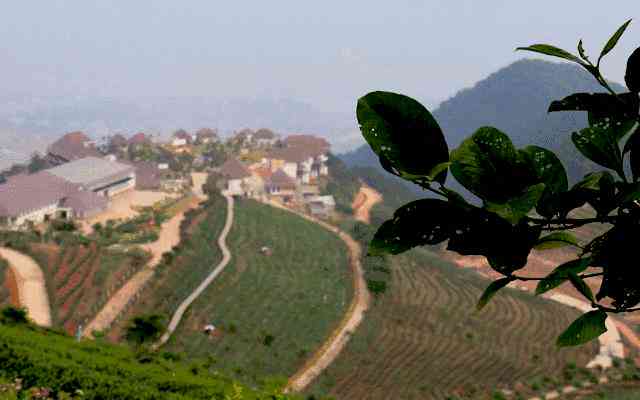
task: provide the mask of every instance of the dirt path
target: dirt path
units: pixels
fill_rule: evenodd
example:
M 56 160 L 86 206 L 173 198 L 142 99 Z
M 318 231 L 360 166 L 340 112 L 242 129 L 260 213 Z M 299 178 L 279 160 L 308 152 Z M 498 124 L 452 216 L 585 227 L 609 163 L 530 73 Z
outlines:
M 52 323 L 50 305 L 43 272 L 35 261 L 31 258 L 14 250 L 6 248 L 0 248 L 0 256 L 7 260 L 14 274 L 18 289 L 18 296 L 20 305 L 26 308 L 29 316 L 37 325 L 50 327 Z
M 352 205 L 355 219 L 364 223 L 370 223 L 370 212 L 374 205 L 382 201 L 382 195 L 372 188 L 366 185 L 362 185 Z
M 166 331 L 154 347 L 157 348 L 165 344 L 169 339 L 179 324 L 188 308 L 204 291 L 224 269 L 231 260 L 231 253 L 226 244 L 226 238 L 232 227 L 234 216 L 233 199 L 230 195 L 225 195 L 227 202 L 227 214 L 225 224 L 221 233 L 218 239 L 218 245 L 224 255 L 220 262 L 198 287 L 180 304 L 171 319 Z
M 303 390 L 327 368 L 337 358 L 348 342 L 351 336 L 363 321 L 365 313 L 370 304 L 370 295 L 367 288 L 361 263 L 361 254 L 362 250 L 360 244 L 344 232 L 332 225 L 302 213 L 292 210 L 274 202 L 266 202 L 271 206 L 288 211 L 317 224 L 339 236 L 347 246 L 349 253 L 350 265 L 353 277 L 354 295 L 352 301 L 345 315 L 339 325 L 324 343 L 295 375 L 290 378 L 286 388 L 287 391 L 298 392 Z
M 635 332 L 625 323 L 619 320 L 616 320 L 615 323 L 620 333 L 626 338 L 627 342 L 638 350 L 640 350 L 640 340 Z M 635 364 L 638 364 L 637 360 Z
M 198 206 L 198 199 L 194 197 L 188 208 L 162 224 L 159 240 L 141 247 L 152 253 L 152 258 L 146 267 L 139 271 L 116 292 L 103 307 L 89 324 L 85 328 L 84 336 L 92 337 L 92 331 L 102 331 L 109 328 L 114 321 L 127 306 L 151 278 L 155 272 L 155 268 L 160 262 L 164 253 L 169 251 L 180 242 L 180 225 L 184 218 L 184 213 L 189 210 Z

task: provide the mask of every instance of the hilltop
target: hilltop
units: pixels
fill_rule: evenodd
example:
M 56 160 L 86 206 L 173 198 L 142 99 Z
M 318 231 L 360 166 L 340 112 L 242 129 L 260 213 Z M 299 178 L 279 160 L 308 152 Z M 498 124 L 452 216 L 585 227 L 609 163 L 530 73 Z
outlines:
M 570 133 L 586 126 L 587 122 L 585 113 L 546 113 L 550 102 L 564 97 L 576 92 L 602 92 L 596 81 L 584 71 L 575 65 L 537 60 L 526 59 L 514 63 L 492 74 L 472 87 L 461 90 L 433 111 L 434 116 L 442 128 L 450 148 L 455 148 L 462 140 L 470 135 L 479 127 L 490 125 L 496 127 L 509 135 L 517 147 L 532 144 L 545 147 L 557 152 L 566 167 L 571 181 L 576 181 L 591 169 L 594 165 L 580 159 L 570 140 Z M 367 144 L 341 157 L 349 166 L 379 166 L 377 158 Z M 613 84 L 614 91 L 624 91 L 620 85 Z

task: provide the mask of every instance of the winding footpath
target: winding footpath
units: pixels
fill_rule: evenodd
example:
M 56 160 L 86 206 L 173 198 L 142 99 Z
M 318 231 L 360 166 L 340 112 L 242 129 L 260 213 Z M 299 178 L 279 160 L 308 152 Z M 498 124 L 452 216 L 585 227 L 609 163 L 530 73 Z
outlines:
M 177 328 L 189 306 L 196 300 L 219 275 L 229 263 L 231 259 L 231 253 L 226 244 L 226 239 L 233 225 L 234 213 L 234 201 L 232 196 L 225 195 L 227 202 L 227 212 L 225 224 L 221 233 L 218 239 L 218 245 L 224 255 L 220 262 L 198 287 L 180 304 L 171 319 L 166 331 L 155 345 L 154 347 L 157 348 L 165 344 Z
M 355 198 L 352 207 L 354 211 L 354 218 L 358 221 L 369 224 L 370 222 L 370 214 L 371 210 L 374 206 L 382 201 L 382 197 L 380 193 L 367 185 L 363 184 Z
M 0 247 L 0 256 L 6 259 L 15 276 L 18 290 L 18 295 L 20 306 L 27 308 L 29 318 L 38 325 L 48 327 L 52 326 L 51 309 L 43 272 L 35 261 L 30 257 L 9 248 Z
M 361 324 L 370 305 L 371 299 L 364 276 L 364 272 L 361 263 L 361 256 L 362 250 L 360 244 L 345 232 L 334 226 L 310 216 L 285 207 L 275 202 L 266 202 L 271 206 L 288 211 L 319 225 L 324 228 L 336 234 L 347 246 L 349 253 L 350 266 L 352 270 L 354 293 L 351 303 L 341 322 L 323 344 L 295 375 L 290 378 L 286 387 L 286 392 L 300 392 L 310 385 L 319 375 L 333 363 L 346 346 L 352 335 Z
M 176 215 L 162 225 L 159 239 L 155 242 L 143 246 L 141 247 L 152 254 L 152 258 L 148 264 L 131 278 L 113 295 L 93 319 L 89 322 L 84 330 L 83 337 L 93 338 L 93 331 L 103 331 L 109 328 L 130 303 L 135 300 L 143 287 L 148 283 L 155 273 L 155 269 L 162 259 L 162 254 L 172 250 L 172 248 L 180 243 L 180 225 L 184 218 L 185 211 Z M 199 206 L 196 200 L 190 205 L 190 209 Z

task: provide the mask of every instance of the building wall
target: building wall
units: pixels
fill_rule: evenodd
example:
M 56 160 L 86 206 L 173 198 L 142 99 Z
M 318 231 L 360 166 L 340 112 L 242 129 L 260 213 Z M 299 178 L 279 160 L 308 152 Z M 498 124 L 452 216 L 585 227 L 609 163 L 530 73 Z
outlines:
M 294 179 L 297 179 L 297 173 L 298 167 L 296 163 L 285 163 L 282 168 L 283 171 L 290 177 Z
M 245 191 L 244 192 L 243 185 L 243 180 L 239 179 L 232 179 L 227 182 L 227 192 L 231 195 L 243 195 Z
M 285 164 L 284 160 L 270 159 L 269 158 L 268 163 L 269 167 L 273 173 L 279 169 L 283 168 Z
M 180 146 L 185 146 L 187 143 L 186 139 L 174 138 L 172 142 L 172 145 L 177 147 Z
M 134 171 L 126 176 L 125 175 L 124 179 L 130 179 L 123 183 L 117 183 L 119 179 L 121 181 L 123 177 L 118 177 L 118 180 L 114 180 L 113 182 L 104 184 L 94 185 L 88 188 L 88 189 L 97 193 L 100 195 L 109 197 L 114 196 L 127 191 L 134 189 L 136 185 L 136 175 Z
M 265 188 L 264 181 L 260 177 L 256 176 L 252 176 L 245 179 L 245 184 L 251 196 L 260 195 L 264 192 Z
M 23 225 L 28 221 L 38 224 L 44 222 L 45 218 L 47 215 L 51 218 L 55 218 L 55 215 L 58 210 L 58 205 L 59 204 L 55 203 L 36 210 L 34 210 L 24 213 L 17 217 L 11 225 L 14 227 L 17 227 Z

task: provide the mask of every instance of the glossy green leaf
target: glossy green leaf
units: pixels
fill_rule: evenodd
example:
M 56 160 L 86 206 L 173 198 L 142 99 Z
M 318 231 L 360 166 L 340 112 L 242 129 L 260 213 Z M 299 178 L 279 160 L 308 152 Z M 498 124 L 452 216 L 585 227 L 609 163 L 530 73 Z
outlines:
M 623 154 L 629 153 L 629 163 L 633 177 L 636 182 L 640 180 L 640 127 L 639 125 L 629 137 L 624 147 Z
M 585 178 L 574 186 L 571 191 L 573 193 L 590 204 L 597 212 L 599 216 L 607 215 L 617 207 L 616 185 L 613 176 L 607 171 L 600 171 L 602 172 L 587 174 Z
M 518 47 L 516 50 L 528 51 L 560 58 L 575 62 L 582 65 L 585 63 L 574 55 L 567 51 L 548 44 L 535 44 L 527 47 Z
M 511 277 L 506 277 L 497 280 L 491 283 L 485 290 L 482 295 L 477 304 L 477 310 L 483 309 L 495 295 L 499 290 L 507 286 L 511 282 L 515 279 Z
M 459 147 L 452 152 L 450 170 L 458 182 L 471 192 L 484 200 L 497 203 L 503 203 L 514 197 L 519 195 L 529 186 L 536 183 L 532 172 L 527 163 L 523 160 L 507 135 L 492 127 L 484 127 L 479 129 L 470 137 L 463 141 Z
M 542 280 L 538 284 L 536 288 L 535 294 L 540 295 L 559 286 L 563 283 L 568 280 L 571 273 L 578 274 L 586 270 L 589 266 L 591 262 L 591 258 L 583 258 L 570 261 L 559 266 Z
M 407 204 L 395 211 L 394 218 L 383 223 L 377 231 L 369 245 L 369 255 L 399 254 L 417 246 L 438 244 L 449 238 L 450 230 L 459 215 L 460 211 L 447 202 L 437 199 L 421 199 Z
M 581 293 L 584 297 L 594 303 L 594 296 L 592 291 L 585 281 L 576 274 L 570 271 L 569 276 L 569 280 L 579 293 Z
M 611 135 L 607 130 L 596 127 L 589 127 L 577 132 L 572 133 L 572 140 L 577 149 L 586 157 L 592 161 L 600 165 L 620 173 L 622 172 L 622 155 L 617 143 L 617 139 Z
M 582 39 L 581 39 L 578 44 L 578 51 L 580 56 L 583 60 L 587 61 L 589 58 L 586 54 L 583 46 L 583 42 Z
M 571 245 L 572 246 L 580 247 L 577 239 L 572 233 L 560 231 L 549 234 L 539 239 L 539 240 L 534 248 L 537 250 L 542 250 L 553 249 L 567 246 Z
M 416 176 L 426 176 L 432 171 L 434 167 L 449 160 L 449 152 L 441 128 L 428 110 L 421 104 L 412 98 L 394 93 L 377 91 L 370 93 L 358 100 L 357 109 L 357 117 L 361 131 L 365 139 L 374 151 L 386 165 L 385 169 Z M 447 177 L 445 172 L 436 177 L 439 182 L 443 183 Z
M 629 58 L 627 62 L 627 66 L 625 76 L 625 82 L 630 92 L 636 93 L 636 94 L 640 92 L 640 46 L 632 54 Z
M 458 217 L 460 222 L 451 227 L 451 235 L 447 243 L 447 249 L 462 255 L 481 255 L 486 257 L 491 267 L 502 274 L 507 275 L 525 266 L 529 255 L 540 234 L 540 227 L 530 226 L 524 222 L 514 226 L 502 218 L 483 209 L 472 208 L 460 216 L 460 212 L 455 213 Z
M 436 181 L 440 181 L 439 177 L 444 173 L 446 178 L 446 172 L 452 163 L 448 161 L 447 162 L 441 163 L 435 166 L 429 173 L 427 177 L 429 180 Z
M 583 111 L 588 112 L 589 120 L 590 125 L 600 124 L 607 125 L 606 129 L 613 128 L 615 131 L 616 127 L 613 123 L 619 124 L 635 120 L 640 106 L 640 100 L 636 94 L 632 93 L 623 93 L 615 96 L 608 93 L 575 93 L 561 100 L 553 101 L 549 107 L 548 112 L 577 111 Z
M 496 214 L 515 225 L 535 207 L 545 191 L 545 184 L 541 183 L 530 187 L 523 194 L 504 203 L 498 203 L 486 202 L 486 208 L 487 210 Z
M 616 45 L 621 37 L 624 33 L 628 26 L 632 22 L 629 20 L 623 24 L 612 36 L 608 41 L 604 47 L 599 57 L 598 62 L 598 66 L 604 56 L 608 54 Z
M 540 215 L 548 217 L 553 216 L 555 209 L 555 200 L 559 194 L 566 192 L 568 189 L 568 180 L 566 170 L 557 156 L 553 152 L 538 146 L 527 146 L 519 152 L 527 159 L 532 168 L 535 173 L 537 181 L 545 184 L 545 189 L 536 209 Z
M 573 322 L 560 336 L 557 340 L 557 345 L 561 347 L 575 346 L 583 344 L 597 338 L 607 331 L 606 325 L 607 313 L 601 310 L 594 310 L 583 315 Z

